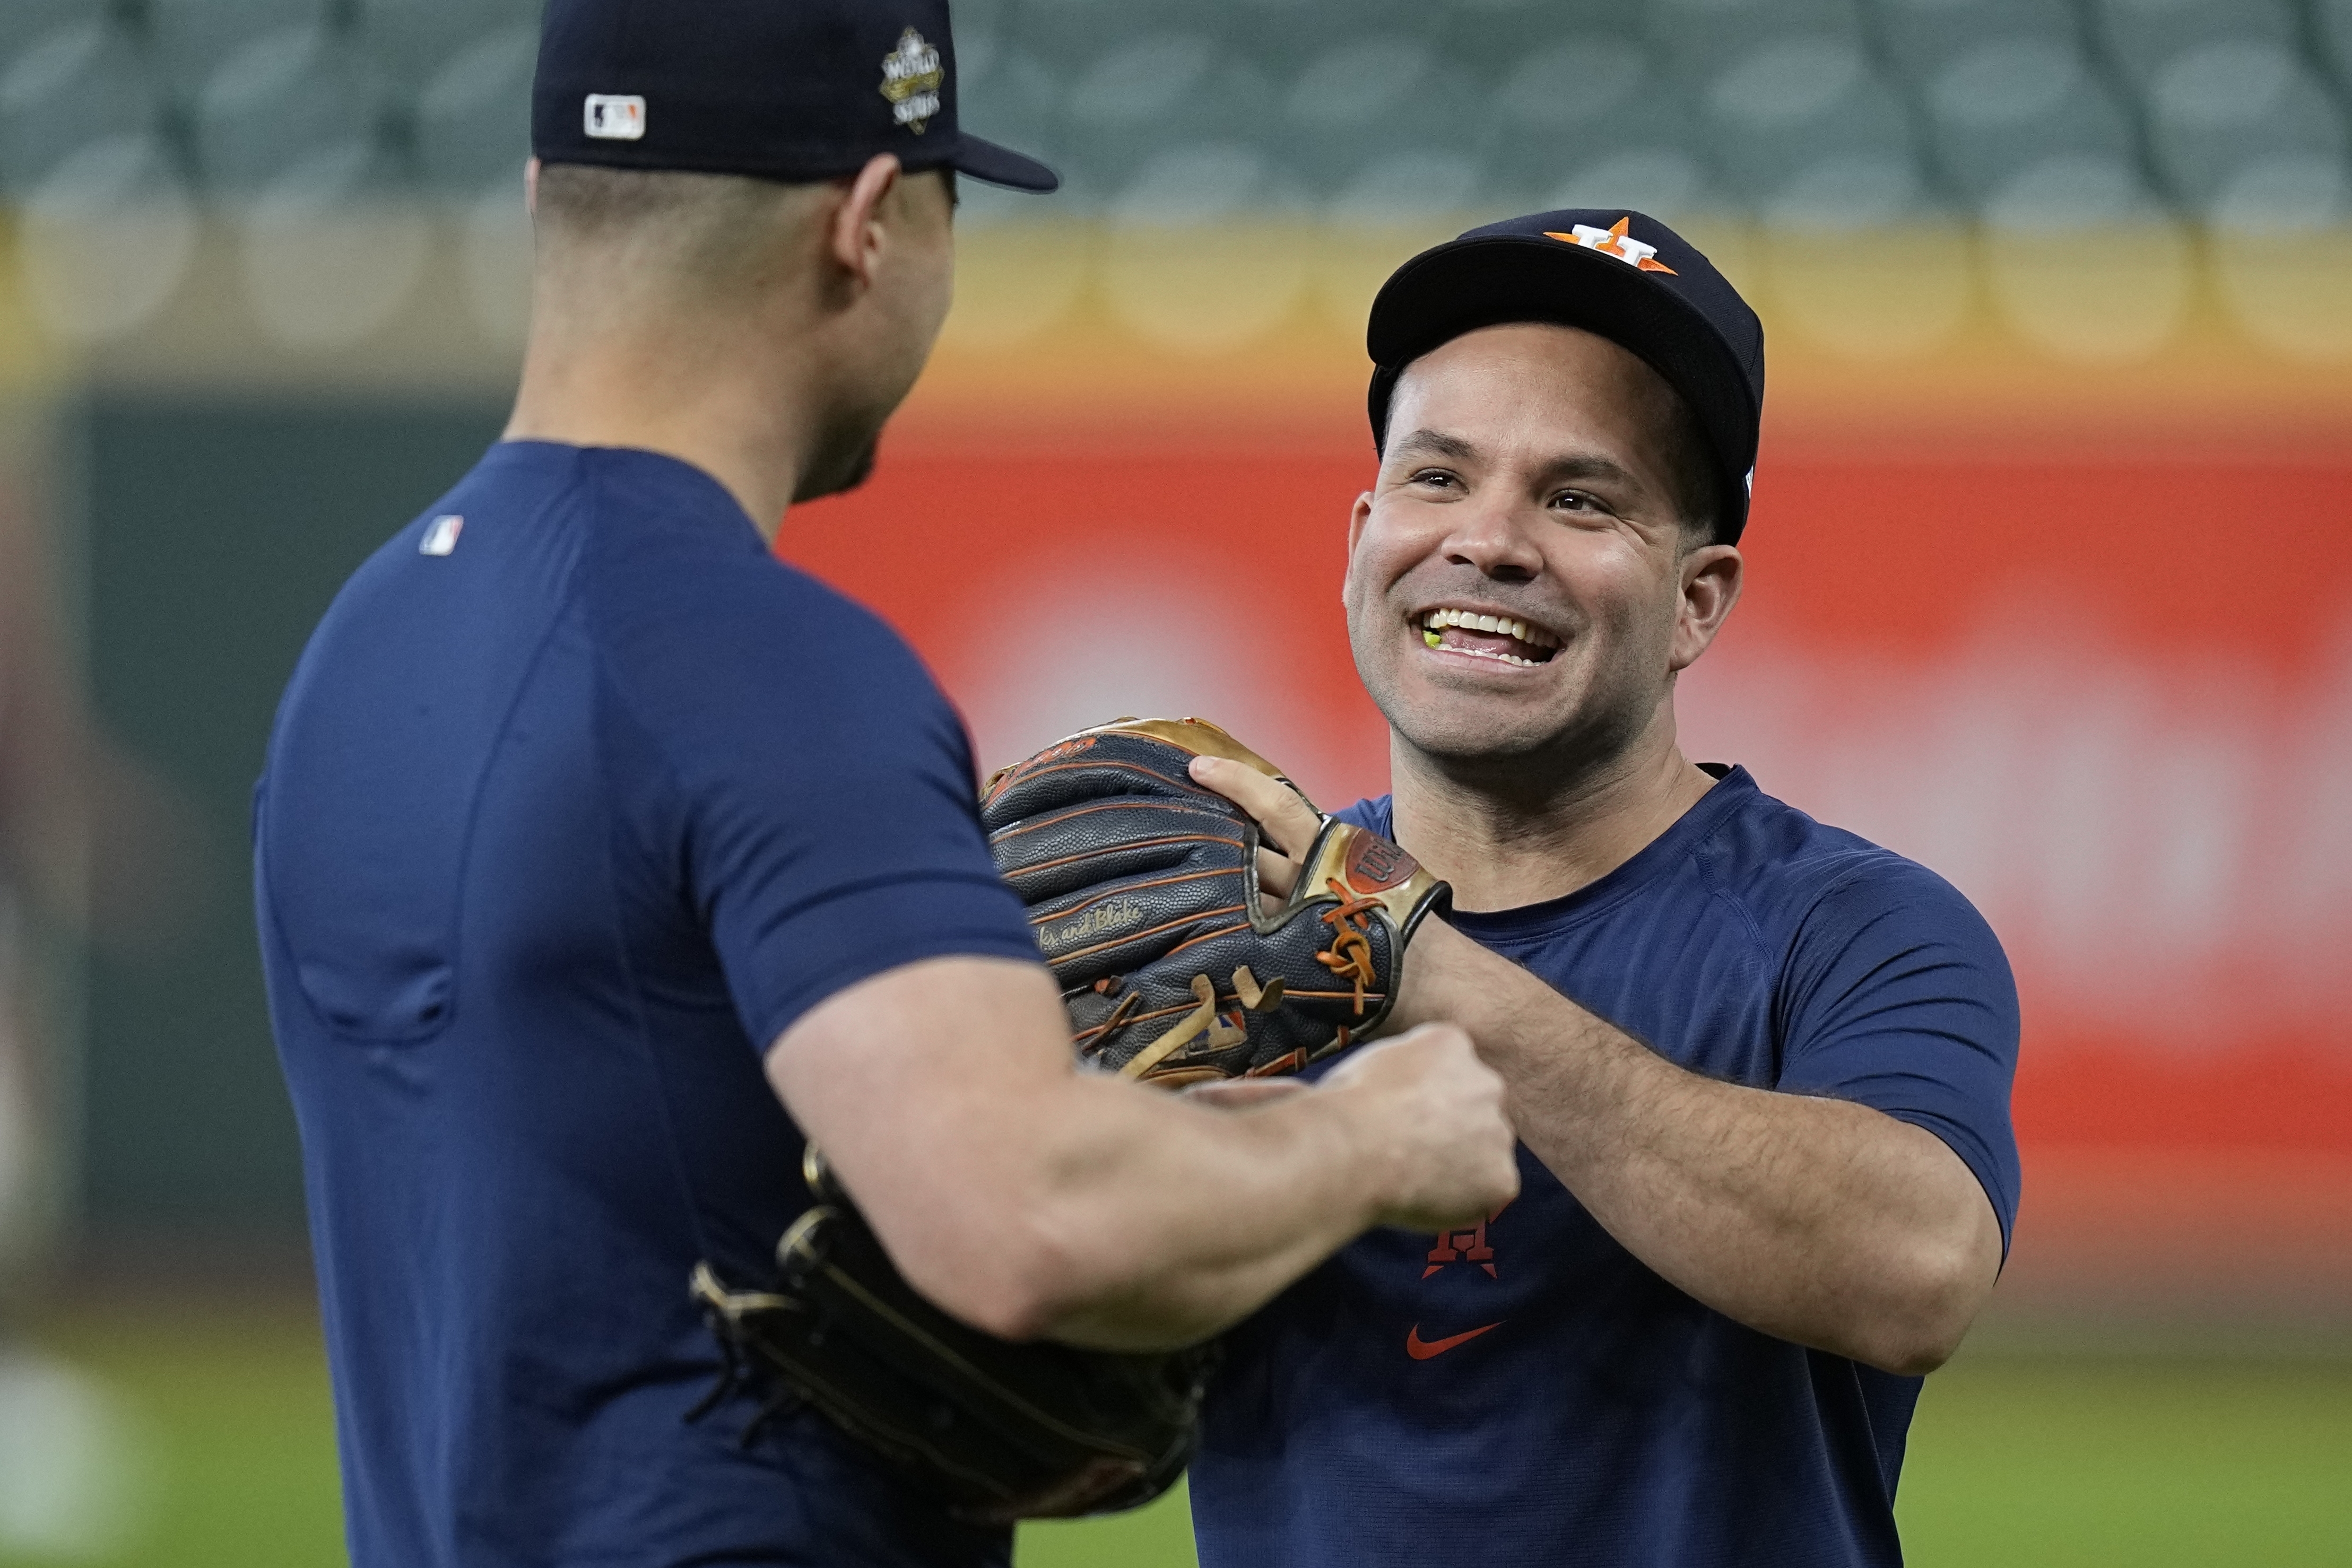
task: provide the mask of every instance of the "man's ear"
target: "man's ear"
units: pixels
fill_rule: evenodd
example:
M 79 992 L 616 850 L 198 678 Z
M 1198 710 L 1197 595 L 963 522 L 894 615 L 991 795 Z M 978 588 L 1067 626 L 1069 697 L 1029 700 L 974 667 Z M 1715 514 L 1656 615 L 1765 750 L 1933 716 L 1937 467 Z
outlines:
M 878 153 L 845 182 L 844 195 L 832 218 L 827 235 L 829 254 L 835 264 L 864 287 L 872 284 L 883 248 L 882 209 L 903 175 L 896 156 Z
M 1679 671 L 1695 663 L 1715 639 L 1740 595 L 1744 582 L 1744 558 L 1735 546 L 1711 545 L 1689 551 L 1680 562 L 1680 591 L 1677 618 L 1670 657 L 1670 669 Z
M 1373 494 L 1368 491 L 1360 495 L 1351 510 L 1347 538 L 1347 564 L 1341 586 L 1341 601 L 1346 603 L 1348 580 L 1351 578 L 1358 545 L 1369 519 L 1373 501 Z
M 538 201 L 539 186 L 542 163 L 540 158 L 533 156 L 526 162 L 526 214 L 535 218 Z

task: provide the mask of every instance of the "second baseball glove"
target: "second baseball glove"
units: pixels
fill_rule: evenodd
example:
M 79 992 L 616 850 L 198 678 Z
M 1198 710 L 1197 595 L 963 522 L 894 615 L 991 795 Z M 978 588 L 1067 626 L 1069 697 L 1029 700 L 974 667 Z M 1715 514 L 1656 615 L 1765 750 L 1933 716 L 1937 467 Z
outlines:
M 812 1145 L 803 1167 L 817 1203 L 803 1213 L 777 1245 L 775 1273 L 757 1289 L 732 1288 L 705 1261 L 695 1269 L 691 1289 L 723 1352 L 726 1375 L 691 1418 L 698 1418 L 745 1385 L 766 1396 L 762 1412 L 742 1434 L 748 1445 L 769 1416 L 805 1404 L 967 1521 L 993 1524 L 1127 1510 L 1159 1497 L 1181 1474 L 1195 1448 L 1200 1404 L 1219 1353 L 1213 1343 L 1162 1354 L 1122 1354 L 997 1339 L 949 1316 L 909 1287 Z
M 1077 733 L 990 779 L 981 808 L 999 869 L 1028 904 L 1042 951 L 1061 985 L 1080 1056 L 1106 1069 L 1169 1087 L 1206 1080 L 1291 1073 L 1377 1030 L 1393 1006 L 1405 948 L 1418 925 L 1449 891 L 1393 842 L 1327 817 L 1287 898 L 1266 897 L 1258 883 L 1259 827 L 1239 807 L 1192 781 L 1186 768 L 1194 755 L 1227 757 L 1287 783 L 1277 769 L 1213 725 L 1189 719 L 1119 721 Z

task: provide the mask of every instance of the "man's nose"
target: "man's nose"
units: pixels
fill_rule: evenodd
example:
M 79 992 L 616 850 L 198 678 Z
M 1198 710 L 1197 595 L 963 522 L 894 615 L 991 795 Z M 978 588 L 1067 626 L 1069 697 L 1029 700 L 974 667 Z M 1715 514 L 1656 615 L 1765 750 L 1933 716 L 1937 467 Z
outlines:
M 1528 581 L 1540 573 L 1544 559 L 1515 508 L 1500 499 L 1474 498 L 1451 509 L 1453 527 L 1444 545 L 1448 563 L 1467 566 L 1488 577 L 1507 581 Z

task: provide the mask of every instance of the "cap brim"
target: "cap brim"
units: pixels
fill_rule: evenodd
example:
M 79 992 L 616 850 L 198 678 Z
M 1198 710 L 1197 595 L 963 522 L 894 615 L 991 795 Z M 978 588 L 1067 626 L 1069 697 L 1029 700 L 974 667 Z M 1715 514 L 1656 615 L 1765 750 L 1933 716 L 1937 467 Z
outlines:
M 1647 362 L 1691 405 L 1717 457 L 1730 535 L 1736 538 L 1747 512 L 1746 473 L 1753 465 L 1759 410 L 1736 352 L 1698 309 L 1612 256 L 1545 238 L 1502 234 L 1453 241 L 1424 253 L 1396 272 L 1377 296 L 1368 322 L 1367 347 L 1377 368 L 1373 392 L 1378 419 L 1397 377 L 1412 361 L 1467 331 L 1516 321 L 1545 321 L 1581 328 L 1620 344 Z
M 948 162 L 959 172 L 990 183 L 1037 193 L 1054 193 L 1062 183 L 1057 173 L 1044 163 L 993 142 L 967 133 L 961 136 L 958 152 Z

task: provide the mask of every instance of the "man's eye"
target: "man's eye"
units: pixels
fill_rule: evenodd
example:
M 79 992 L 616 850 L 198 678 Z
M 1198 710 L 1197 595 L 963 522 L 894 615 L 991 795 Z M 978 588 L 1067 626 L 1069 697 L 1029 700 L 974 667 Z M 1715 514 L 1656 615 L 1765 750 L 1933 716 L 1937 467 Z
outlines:
M 1442 487 L 1450 486 L 1456 482 L 1455 476 L 1446 470 L 1421 470 L 1412 476 L 1411 483 L 1430 485 Z
M 1552 504 L 1555 507 L 1579 513 L 1601 513 L 1607 510 L 1595 497 L 1582 492 L 1568 491 L 1560 494 L 1555 497 Z

